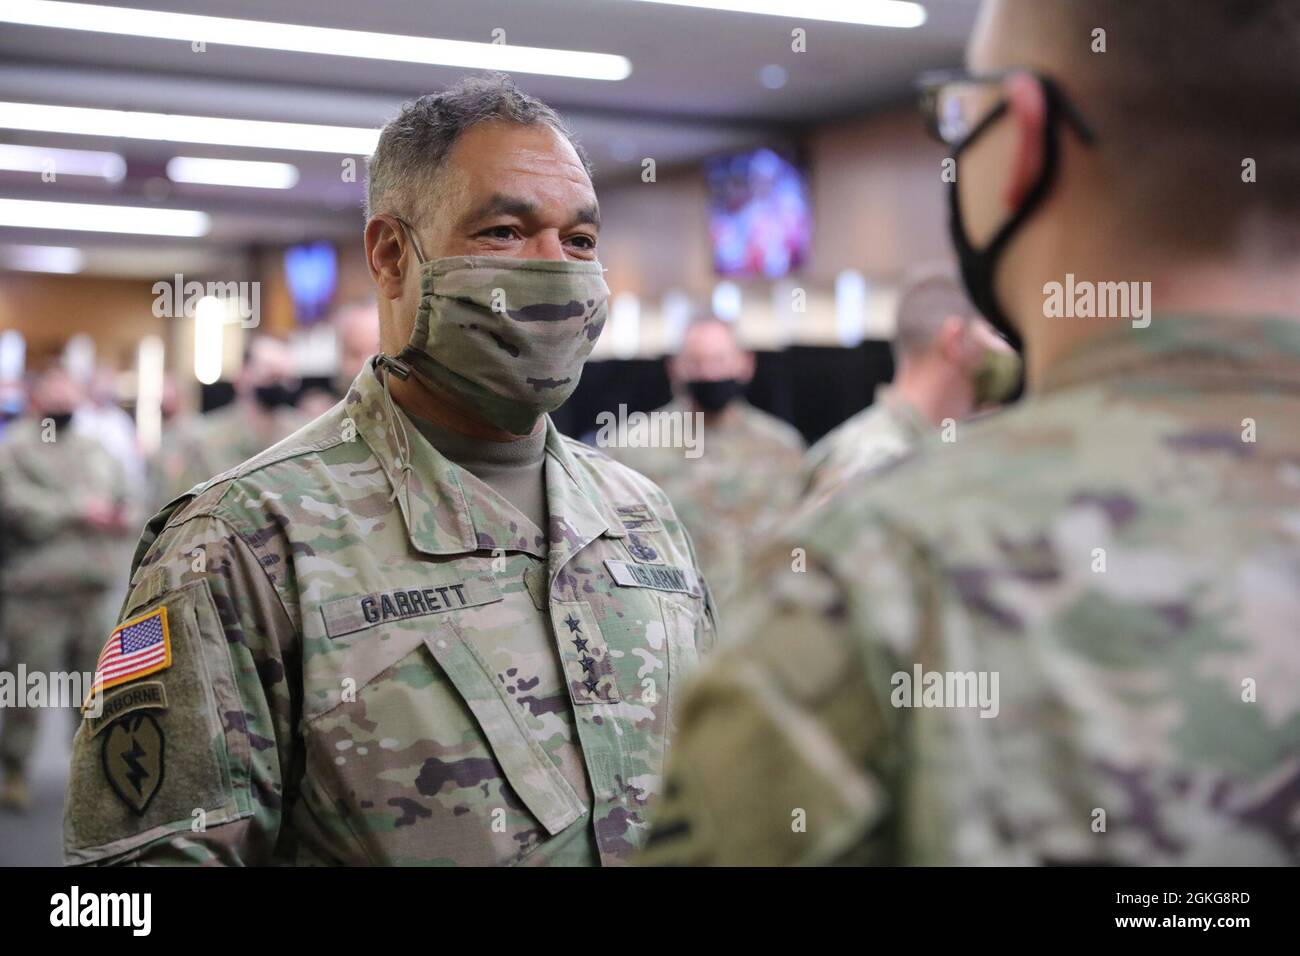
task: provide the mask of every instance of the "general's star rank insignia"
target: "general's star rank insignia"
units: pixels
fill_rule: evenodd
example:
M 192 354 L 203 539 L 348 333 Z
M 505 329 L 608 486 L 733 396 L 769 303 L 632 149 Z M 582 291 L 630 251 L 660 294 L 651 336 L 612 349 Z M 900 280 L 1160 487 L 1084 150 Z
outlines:
M 102 750 L 102 763 L 107 780 L 118 797 L 138 816 L 143 816 L 160 787 L 164 770 L 164 736 L 161 726 L 150 713 L 136 713 L 128 715 L 113 723 L 104 735 Z

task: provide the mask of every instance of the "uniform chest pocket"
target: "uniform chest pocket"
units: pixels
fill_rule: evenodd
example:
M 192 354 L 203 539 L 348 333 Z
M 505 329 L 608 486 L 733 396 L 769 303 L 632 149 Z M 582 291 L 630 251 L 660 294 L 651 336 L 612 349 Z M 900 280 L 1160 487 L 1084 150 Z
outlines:
M 617 588 L 608 600 L 579 605 L 593 615 L 616 681 L 616 693 L 630 707 L 624 711 L 628 717 L 638 713 L 650 717 L 666 733 L 669 727 L 673 699 L 685 678 L 693 673 L 700 661 L 695 642 L 698 615 L 703 613 L 703 601 L 686 594 L 669 594 L 646 587 Z M 576 703 L 583 703 L 583 685 L 570 680 Z M 589 677 L 579 669 L 583 661 L 579 656 L 576 666 L 570 664 L 571 675 L 581 679 Z
M 363 645 L 353 649 L 359 674 L 366 675 L 353 692 L 307 721 L 308 776 L 315 796 L 315 817 L 324 821 L 339 844 L 331 849 L 344 860 L 379 863 L 496 865 L 521 861 L 545 841 L 585 816 L 586 805 L 524 724 L 526 714 L 464 634 L 454 614 L 371 629 Z

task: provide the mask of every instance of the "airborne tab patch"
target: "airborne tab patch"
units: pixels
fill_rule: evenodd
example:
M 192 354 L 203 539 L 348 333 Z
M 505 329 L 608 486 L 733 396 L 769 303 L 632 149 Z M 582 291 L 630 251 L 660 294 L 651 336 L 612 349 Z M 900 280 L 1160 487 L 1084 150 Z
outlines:
M 648 588 L 663 591 L 684 593 L 699 597 L 698 576 L 693 570 L 661 565 L 642 565 L 608 559 L 604 562 L 615 582 L 620 586 Z
M 123 688 L 106 697 L 98 713 L 94 712 L 95 708 L 89 708 L 85 714 L 86 731 L 90 737 L 96 736 L 112 722 L 134 711 L 148 709 L 152 709 L 165 711 L 168 707 L 164 683 L 160 681 L 149 681 Z

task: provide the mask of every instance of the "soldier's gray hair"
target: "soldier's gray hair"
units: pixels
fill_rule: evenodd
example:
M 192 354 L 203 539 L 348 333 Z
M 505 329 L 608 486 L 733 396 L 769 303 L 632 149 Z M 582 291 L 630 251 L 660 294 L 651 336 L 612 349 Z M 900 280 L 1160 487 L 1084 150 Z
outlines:
M 381 211 L 410 216 L 416 214 L 415 204 L 436 193 L 437 176 L 456 141 L 467 130 L 480 122 L 497 119 L 527 126 L 545 123 L 569 140 L 588 174 L 592 174 L 589 159 L 563 118 L 548 105 L 520 90 L 506 74 L 494 73 L 484 77 L 468 77 L 440 93 L 429 94 L 404 104 L 399 114 L 384 126 L 374 154 L 368 160 L 367 218 Z
M 968 320 L 980 314 L 966 295 L 960 279 L 952 268 L 929 266 L 918 270 L 905 277 L 897 311 L 897 327 L 893 345 L 895 360 L 922 355 L 932 346 L 946 320 L 953 316 Z

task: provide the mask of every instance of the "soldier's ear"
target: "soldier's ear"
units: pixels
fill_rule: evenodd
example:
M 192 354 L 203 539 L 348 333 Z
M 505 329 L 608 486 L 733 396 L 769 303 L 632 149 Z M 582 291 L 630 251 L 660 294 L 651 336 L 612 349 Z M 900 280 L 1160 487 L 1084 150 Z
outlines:
M 364 241 L 367 265 L 380 297 L 390 300 L 400 298 L 404 288 L 405 271 L 415 266 L 415 255 L 405 255 L 406 243 L 400 226 L 394 218 L 385 214 L 380 214 L 373 217 L 367 222 L 364 235 Z
M 949 315 L 942 322 L 935 340 L 939 353 L 946 361 L 955 364 L 962 364 L 967 345 L 967 322 L 963 317 L 956 315 Z
M 746 386 L 752 380 L 756 367 L 756 359 L 754 353 L 749 351 L 743 351 L 741 354 L 739 381 Z

